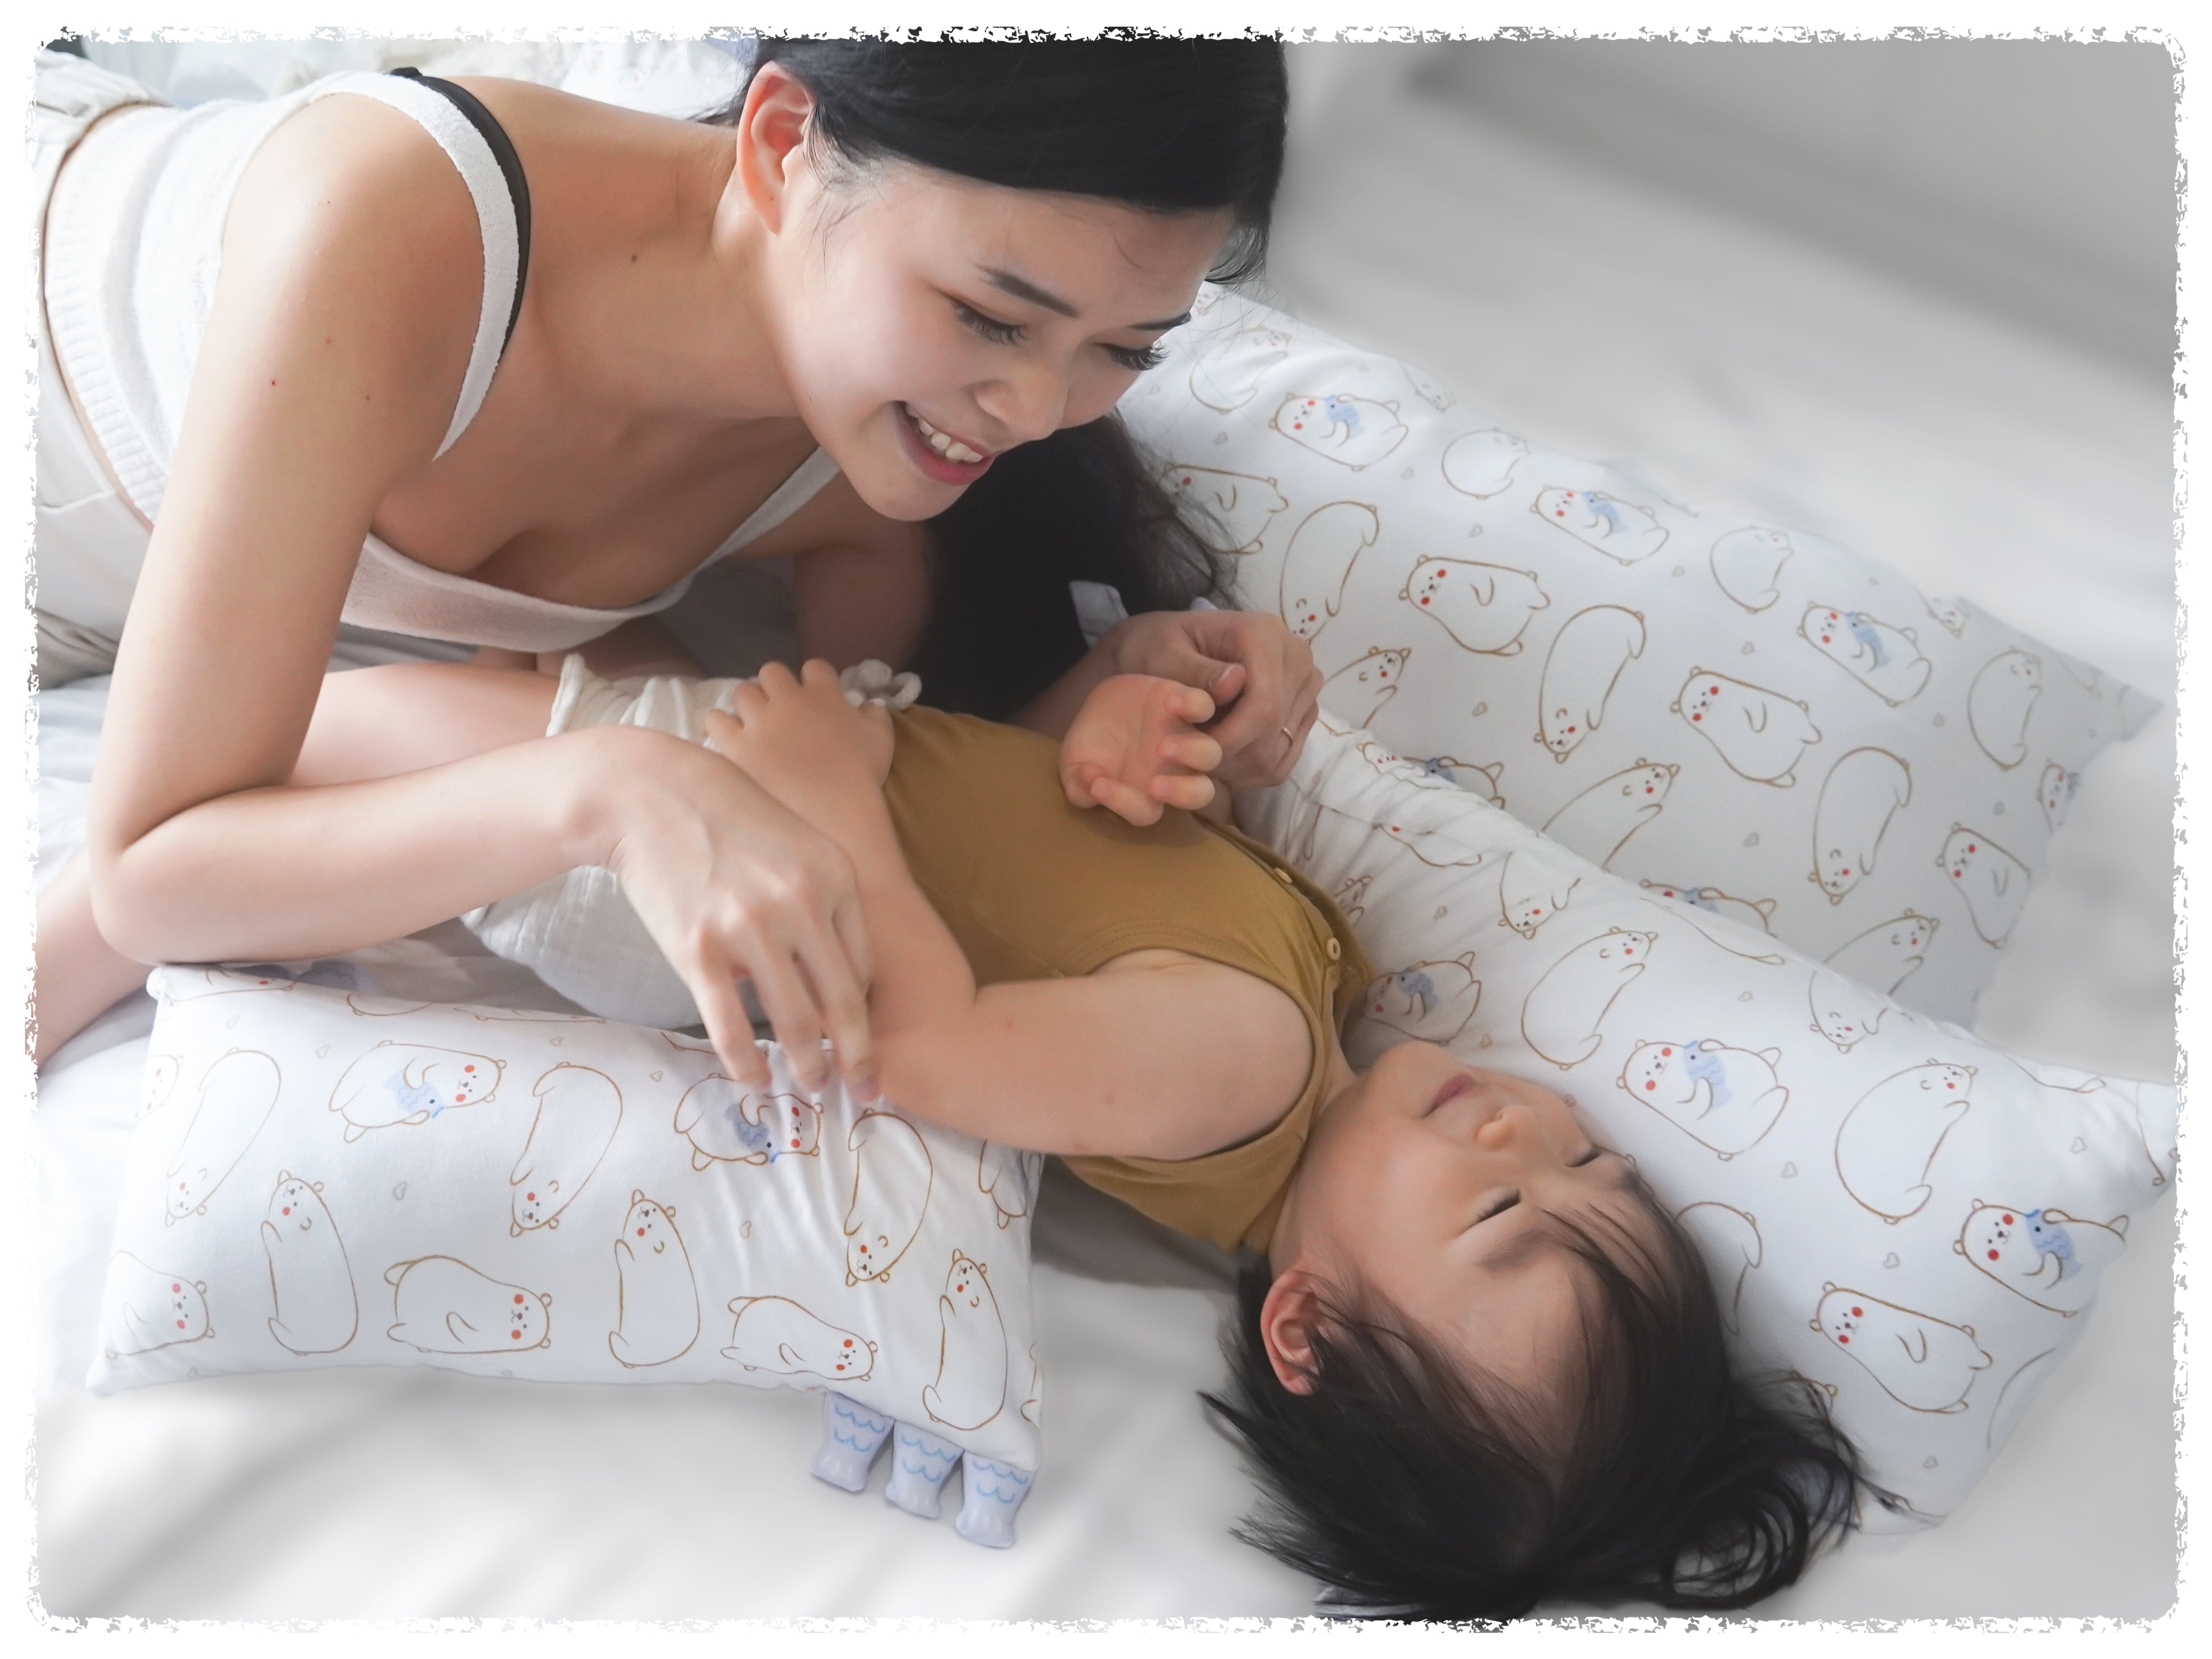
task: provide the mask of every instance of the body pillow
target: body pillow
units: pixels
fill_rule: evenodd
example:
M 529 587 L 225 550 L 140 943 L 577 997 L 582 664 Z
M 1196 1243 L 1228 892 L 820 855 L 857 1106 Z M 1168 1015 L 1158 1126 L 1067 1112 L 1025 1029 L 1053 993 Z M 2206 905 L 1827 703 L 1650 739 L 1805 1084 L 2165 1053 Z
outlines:
M 1042 1160 L 825 1091 L 801 1091 L 775 1045 L 763 1044 L 775 1080 L 765 1094 L 741 1091 L 698 1039 L 580 1016 L 399 1000 L 298 982 L 270 970 L 163 968 L 149 982 L 158 1001 L 143 1110 L 130 1149 L 89 1389 L 97 1393 L 185 1376 L 342 1364 L 428 1364 L 491 1376 L 601 1382 L 716 1382 L 828 1390 L 820 1475 L 857 1491 L 888 1439 L 901 1443 L 890 1499 L 928 1515 L 954 1462 L 968 1459 L 961 1531 L 1002 1545 L 1038 1462 L 1039 1382 L 1029 1302 L 1029 1211 Z
M 1164 483 L 1235 550 L 1240 602 L 1279 614 L 1311 647 L 1337 714 L 1613 872 L 1745 921 L 1820 958 L 1908 909 L 1926 920 L 1915 969 L 1881 982 L 1914 1008 L 1965 1023 L 2021 909 L 2083 769 L 2104 745 L 2137 729 L 2156 704 L 1956 598 L 1925 598 L 1901 574 L 1813 537 L 1735 514 L 1696 513 L 1606 467 L 1540 448 L 1459 400 L 1419 370 L 1212 288 L 1195 322 L 1166 338 L 1170 358 L 1120 405 L 1129 430 L 1158 459 Z
M 2038 1387 L 2081 1332 L 2101 1268 L 2124 1248 L 2131 1218 L 2172 1194 L 2177 1136 L 2175 1091 L 2018 1060 L 1872 989 L 1925 950 L 1926 919 L 1906 913 L 1883 920 L 1847 949 L 1844 972 L 1784 946 L 1756 926 L 1614 876 L 1325 713 L 1288 783 L 1237 797 L 1239 820 L 1334 894 L 1379 967 L 1346 1048 L 1358 1066 L 1407 1037 L 1441 1042 L 1468 1063 L 1516 1073 L 1561 1091 L 1599 1140 L 1628 1157 L 1702 1245 L 1740 1368 L 1802 1376 L 1825 1391 L 1876 1484 L 1905 1499 L 1906 1521 L 1938 1519 L 1962 1500 Z

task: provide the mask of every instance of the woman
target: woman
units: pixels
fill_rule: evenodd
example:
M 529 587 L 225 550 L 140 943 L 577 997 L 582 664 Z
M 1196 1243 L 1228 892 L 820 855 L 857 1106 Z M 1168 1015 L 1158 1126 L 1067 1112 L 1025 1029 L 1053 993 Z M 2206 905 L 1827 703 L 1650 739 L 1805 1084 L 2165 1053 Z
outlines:
M 848 862 L 828 840 L 696 747 L 632 729 L 534 741 L 408 775 L 326 788 L 286 788 L 339 621 L 528 655 L 609 636 L 602 667 L 656 654 L 637 627 L 716 556 L 793 556 L 803 649 L 845 660 L 908 654 L 927 603 L 922 532 L 1007 451 L 1104 416 L 1225 249 L 1238 270 L 1257 258 L 1280 165 L 1285 91 L 1279 47 L 1218 41 L 936 46 L 764 41 L 738 105 L 704 125 L 640 115 L 520 82 L 337 76 L 267 104 L 149 108 L 128 82 L 43 57 L 34 126 L 45 179 L 40 555 L 41 676 L 114 670 L 82 856 L 40 898 L 40 1057 L 157 962 L 331 953 L 416 930 L 583 863 L 612 867 L 738 1077 L 759 1074 L 737 982 L 749 977 L 783 1042 L 810 1056 L 826 1031 L 848 1085 L 872 1094 L 864 994 L 871 963 Z M 1115 665 L 1201 684 L 1232 706 L 1216 732 L 1229 783 L 1278 781 L 1312 717 L 1317 680 L 1304 647 L 1260 617 L 1139 617 L 1115 637 Z

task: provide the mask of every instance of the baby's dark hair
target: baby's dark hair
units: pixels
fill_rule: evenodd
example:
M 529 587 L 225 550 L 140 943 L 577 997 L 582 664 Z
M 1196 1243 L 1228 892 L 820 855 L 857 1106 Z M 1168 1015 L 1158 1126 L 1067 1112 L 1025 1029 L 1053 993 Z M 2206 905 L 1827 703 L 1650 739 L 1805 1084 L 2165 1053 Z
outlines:
M 1239 1279 L 1237 1319 L 1224 1340 L 1233 1374 L 1224 1396 L 1201 1396 L 1240 1440 L 1264 1484 L 1267 1503 L 1236 1534 L 1328 1585 L 1323 1596 L 1345 1610 L 1409 1620 L 1504 1621 L 1553 1601 L 1601 1605 L 1634 1599 L 1688 1610 L 1742 1607 L 1796 1581 L 1823 1541 L 1856 1524 L 1860 1461 L 1809 1386 L 1796 1407 L 1730 1372 L 1716 1294 L 1693 1241 L 1645 1192 L 1659 1243 L 1656 1251 L 1622 1233 L 1632 1272 L 1574 1220 L 1553 1215 L 1565 1244 L 1590 1268 L 1598 1292 L 1584 1298 L 1583 1401 L 1564 1462 L 1528 1420 L 1528 1405 L 1498 1379 L 1468 1371 L 1363 1286 L 1340 1292 L 1312 1338 L 1311 1392 L 1293 1394 L 1277 1378 L 1262 1340 L 1261 1310 L 1273 1279 L 1265 1261 L 1248 1261 Z

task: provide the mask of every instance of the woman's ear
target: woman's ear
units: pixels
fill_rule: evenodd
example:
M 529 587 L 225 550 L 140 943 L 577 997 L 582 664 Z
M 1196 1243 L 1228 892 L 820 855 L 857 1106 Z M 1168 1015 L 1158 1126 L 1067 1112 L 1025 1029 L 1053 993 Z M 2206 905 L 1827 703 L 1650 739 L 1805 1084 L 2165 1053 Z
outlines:
M 1311 1340 L 1321 1320 L 1321 1301 L 1315 1281 L 1305 1271 L 1294 1267 L 1277 1275 L 1262 1303 L 1260 1316 L 1261 1337 L 1274 1374 L 1284 1388 L 1293 1394 L 1309 1395 L 1315 1388 L 1312 1369 L 1316 1361 Z
M 815 105 L 815 97 L 805 83 L 779 64 L 770 62 L 754 74 L 738 122 L 738 179 L 750 209 L 769 231 L 780 234 L 789 205 L 794 161 L 802 164 Z

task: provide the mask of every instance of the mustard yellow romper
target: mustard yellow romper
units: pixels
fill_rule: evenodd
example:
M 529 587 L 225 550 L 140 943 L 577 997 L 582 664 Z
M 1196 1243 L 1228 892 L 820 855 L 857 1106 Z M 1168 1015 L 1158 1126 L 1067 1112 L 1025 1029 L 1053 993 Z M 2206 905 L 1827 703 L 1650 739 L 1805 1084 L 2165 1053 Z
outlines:
M 1154 827 L 1137 829 L 1102 808 L 1081 811 L 1067 803 L 1058 776 L 1057 744 L 1028 731 L 916 706 L 892 717 L 897 741 L 885 797 L 915 878 L 963 949 L 979 984 L 1084 975 L 1135 949 L 1170 948 L 1249 973 L 1284 991 L 1304 1014 L 1315 1057 L 1303 1091 L 1281 1120 L 1255 1138 L 1214 1153 L 1183 1160 L 1090 1156 L 1066 1159 L 1077 1176 L 1171 1228 L 1230 1249 L 1265 1249 L 1321 1099 L 1331 1030 L 1340 1030 L 1372 975 L 1345 917 L 1331 899 L 1267 848 L 1232 828 L 1172 807 Z

